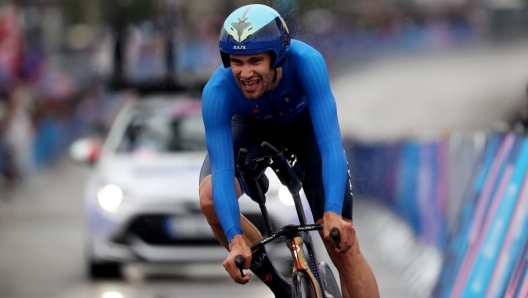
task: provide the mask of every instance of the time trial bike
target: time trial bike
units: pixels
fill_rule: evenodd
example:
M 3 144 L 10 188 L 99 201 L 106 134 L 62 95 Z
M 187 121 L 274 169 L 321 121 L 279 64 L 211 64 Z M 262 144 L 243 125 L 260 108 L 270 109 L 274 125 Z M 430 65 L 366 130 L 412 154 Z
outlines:
M 287 149 L 278 150 L 266 141 L 260 144 L 268 154 L 250 161 L 246 161 L 247 151 L 244 147 L 240 149 L 237 159 L 237 168 L 240 172 L 246 194 L 259 205 L 267 230 L 267 236 L 252 245 L 250 250 L 254 251 L 260 247 L 283 236 L 292 257 L 292 298 L 326 298 L 333 297 L 338 298 L 342 297 L 339 287 L 329 265 L 324 262 L 318 262 L 310 232 L 316 230 L 322 230 L 323 224 L 307 224 L 300 193 L 302 186 L 301 179 L 303 175 L 302 169 L 295 162 L 295 156 L 289 153 Z M 264 172 L 269 166 L 283 184 L 287 187 L 293 198 L 300 224 L 292 224 L 286 225 L 276 231 L 273 231 L 265 204 L 266 200 L 265 193 L 268 187 L 268 182 Z M 333 228 L 330 234 L 337 247 L 339 247 L 340 239 L 339 229 Z M 240 273 L 244 276 L 242 268 L 246 259 L 240 255 L 235 258 L 236 265 L 240 269 Z

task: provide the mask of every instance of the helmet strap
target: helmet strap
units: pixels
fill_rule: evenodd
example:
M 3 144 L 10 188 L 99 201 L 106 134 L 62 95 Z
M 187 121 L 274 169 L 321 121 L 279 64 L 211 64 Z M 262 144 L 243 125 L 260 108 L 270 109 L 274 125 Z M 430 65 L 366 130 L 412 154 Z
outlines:
M 274 68 L 274 76 L 272 81 L 273 85 L 276 81 L 277 77 L 277 68 Z

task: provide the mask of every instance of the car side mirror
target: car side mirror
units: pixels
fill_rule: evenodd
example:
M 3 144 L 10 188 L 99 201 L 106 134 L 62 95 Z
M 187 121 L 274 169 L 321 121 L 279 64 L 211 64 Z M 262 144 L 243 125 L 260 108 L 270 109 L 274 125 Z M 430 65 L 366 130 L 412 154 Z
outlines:
M 73 142 L 72 143 L 69 148 L 69 158 L 75 162 L 87 164 L 92 165 L 96 162 L 99 156 L 102 145 L 101 141 L 95 138 L 84 138 L 78 139 Z

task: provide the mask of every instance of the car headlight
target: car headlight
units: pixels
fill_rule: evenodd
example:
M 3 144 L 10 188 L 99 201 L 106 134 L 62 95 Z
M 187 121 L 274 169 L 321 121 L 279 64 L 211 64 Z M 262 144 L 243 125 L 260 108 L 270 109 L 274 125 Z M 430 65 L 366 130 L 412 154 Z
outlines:
M 123 191 L 120 187 L 115 185 L 109 184 L 102 187 L 98 190 L 97 196 L 98 202 L 102 209 L 108 212 L 115 212 L 118 208 L 122 202 L 124 196 Z
M 104 292 L 101 297 L 104 298 L 122 298 L 124 297 L 123 294 L 120 293 L 115 291 L 116 292 Z
M 283 185 L 279 188 L 278 195 L 279 199 L 284 205 L 289 206 L 294 206 L 294 204 L 295 204 L 292 196 L 287 187 Z

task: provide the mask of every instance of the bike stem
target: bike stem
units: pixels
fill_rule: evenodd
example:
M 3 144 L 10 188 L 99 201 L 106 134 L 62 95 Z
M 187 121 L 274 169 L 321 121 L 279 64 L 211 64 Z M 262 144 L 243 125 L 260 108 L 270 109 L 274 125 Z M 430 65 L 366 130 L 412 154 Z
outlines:
M 270 222 L 268 213 L 267 208 L 265 205 L 266 204 L 259 204 L 260 209 L 264 219 L 267 231 L 267 235 L 268 237 L 272 235 L 273 231 L 272 230 L 271 224 Z
M 300 223 L 301 226 L 306 226 L 306 219 L 302 204 L 299 192 L 294 192 L 296 193 L 292 193 L 292 195 L 295 205 L 296 210 Z
M 293 198 L 295 206 L 300 223 L 301 226 L 306 226 L 306 219 L 302 205 L 301 199 L 299 193 L 302 187 L 301 181 L 298 176 L 295 172 L 290 165 L 287 158 L 284 156 L 283 152 L 278 150 L 270 144 L 266 142 L 264 142 L 260 145 L 272 154 L 269 157 L 274 161 L 270 165 L 283 185 L 287 186 L 287 187 Z

